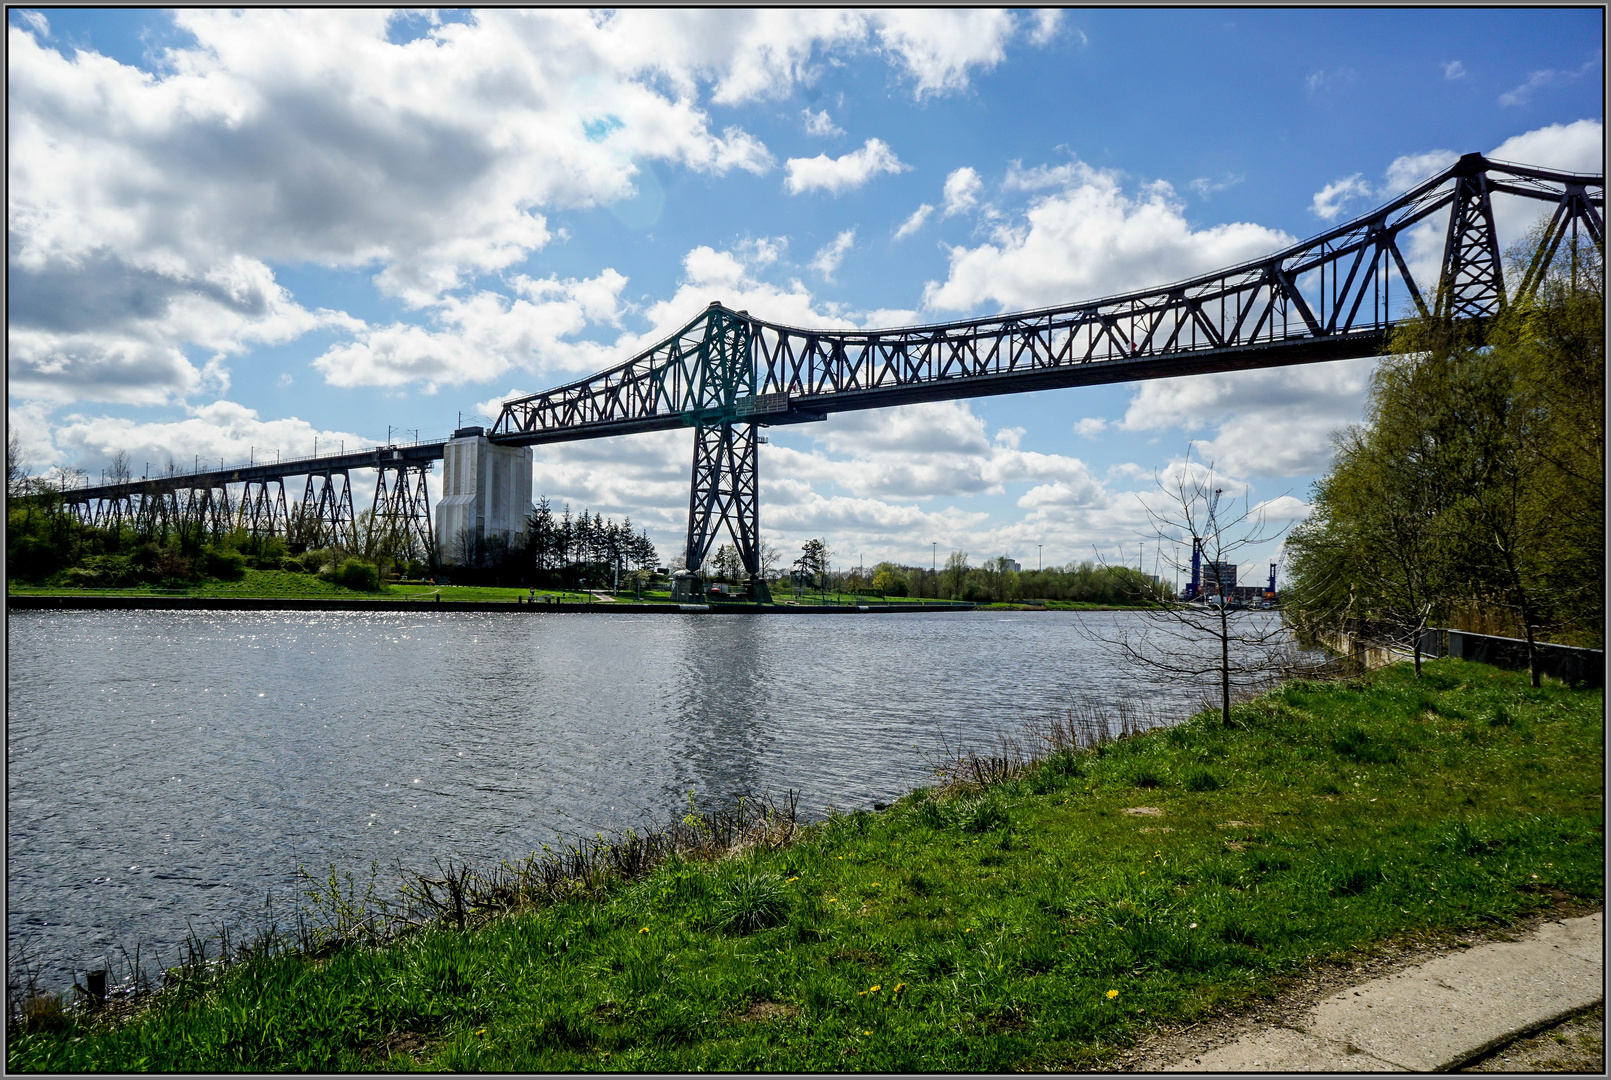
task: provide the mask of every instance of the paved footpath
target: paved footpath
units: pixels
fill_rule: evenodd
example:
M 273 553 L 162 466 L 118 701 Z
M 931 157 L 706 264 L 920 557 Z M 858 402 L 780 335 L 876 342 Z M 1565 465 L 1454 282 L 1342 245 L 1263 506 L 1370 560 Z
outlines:
M 1322 1002 L 1296 1026 L 1266 1027 L 1224 1046 L 1182 1059 L 1166 1071 L 1215 1072 L 1265 1072 L 1446 1071 L 1604 1000 L 1604 912 L 1545 924 L 1524 940 L 1485 944 L 1341 991 Z

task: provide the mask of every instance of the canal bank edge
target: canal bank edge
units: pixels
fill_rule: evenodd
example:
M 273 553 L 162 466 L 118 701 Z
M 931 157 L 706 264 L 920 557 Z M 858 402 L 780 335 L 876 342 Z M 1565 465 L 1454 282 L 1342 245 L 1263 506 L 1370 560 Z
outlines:
M 205 610 L 248 611 L 441 611 L 521 614 L 558 613 L 727 614 L 925 613 L 974 610 L 976 605 L 965 602 L 943 604 L 787 605 L 644 603 L 535 603 L 500 601 L 322 599 L 31 595 L 8 595 L 6 602 L 8 610 Z

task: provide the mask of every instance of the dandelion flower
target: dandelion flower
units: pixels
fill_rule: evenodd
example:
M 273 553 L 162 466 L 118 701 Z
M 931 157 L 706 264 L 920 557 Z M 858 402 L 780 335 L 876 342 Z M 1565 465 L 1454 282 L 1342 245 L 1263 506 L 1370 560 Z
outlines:
M 868 992 L 872 993 L 881 992 L 881 984 L 876 984 L 869 988 Z
M 896 995 L 900 995 L 904 993 L 907 985 L 903 982 L 897 983 L 892 992 Z
M 872 1031 L 869 1029 L 864 1029 L 864 1035 L 871 1035 Z
M 641 934 L 646 934 L 650 933 L 650 928 L 646 926 L 641 928 L 638 932 Z
M 1111 989 L 1106 993 L 1106 997 L 1110 1000 L 1119 996 L 1119 991 L 1115 989 Z
M 786 883 L 792 883 L 799 880 L 798 876 L 794 876 L 796 877 L 791 877 L 787 879 Z

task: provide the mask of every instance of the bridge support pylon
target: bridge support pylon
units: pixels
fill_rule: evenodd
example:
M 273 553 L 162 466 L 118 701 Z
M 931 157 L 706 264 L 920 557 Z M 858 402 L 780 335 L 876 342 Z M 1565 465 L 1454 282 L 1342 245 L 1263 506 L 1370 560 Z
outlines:
M 758 489 L 758 449 L 761 439 L 758 425 L 752 422 L 721 422 L 698 425 L 695 429 L 689 523 L 684 567 L 695 576 L 705 563 L 723 525 L 731 537 L 747 577 L 749 598 L 765 604 L 772 599 L 761 572 Z
M 525 545 L 531 506 L 533 464 L 531 448 L 491 443 L 480 426 L 459 428 L 444 448 L 442 497 L 437 505 L 435 553 L 443 563 L 465 566 L 482 565 L 504 550 Z

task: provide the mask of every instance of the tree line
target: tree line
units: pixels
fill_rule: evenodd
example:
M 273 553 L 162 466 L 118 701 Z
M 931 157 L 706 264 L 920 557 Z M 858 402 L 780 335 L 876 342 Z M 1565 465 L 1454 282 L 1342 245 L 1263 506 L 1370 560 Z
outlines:
M 567 502 L 559 515 L 554 514 L 546 496 L 540 499 L 529 519 L 525 547 L 514 556 L 531 575 L 530 584 L 577 587 L 585 580 L 600 588 L 629 580 L 647 582 L 658 561 L 658 553 L 646 530 L 635 532 L 629 517 L 620 523 L 584 509 L 574 517 Z
M 1483 329 L 1433 320 L 1412 321 L 1397 330 L 1373 378 L 1364 423 L 1335 434 L 1333 466 L 1314 486 L 1312 515 L 1288 538 L 1286 609 L 1300 629 L 1341 629 L 1412 646 L 1419 671 L 1421 635 L 1431 625 L 1525 638 L 1536 686 L 1536 644 L 1543 641 L 1604 647 L 1605 322 L 1603 250 L 1588 242 L 1561 244 L 1534 295 L 1520 297 Z M 1540 250 L 1537 232 L 1508 258 L 1512 289 Z
M 1075 601 L 1120 605 L 1145 603 L 1161 593 L 1173 596 L 1172 585 L 1135 569 L 1087 560 L 1030 571 L 1013 569 L 1013 560 L 1001 556 L 973 566 L 966 551 L 951 551 L 943 566 L 926 568 L 883 561 L 870 568 L 831 569 L 832 551 L 824 539 L 809 539 L 792 565 L 792 576 L 806 592 L 823 589 L 873 596 L 957 600 L 982 603 L 1046 600 Z

